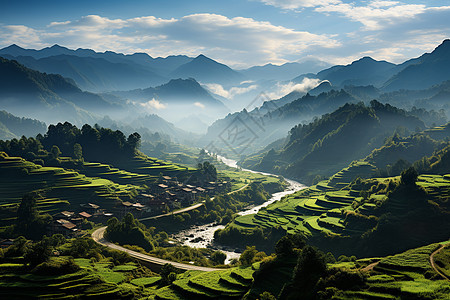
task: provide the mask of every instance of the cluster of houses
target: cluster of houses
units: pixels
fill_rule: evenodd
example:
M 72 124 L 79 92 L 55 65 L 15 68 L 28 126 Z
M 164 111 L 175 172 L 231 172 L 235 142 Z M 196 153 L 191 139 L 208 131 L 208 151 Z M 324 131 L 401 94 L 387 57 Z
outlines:
M 80 232 L 80 228 L 84 220 L 98 222 L 106 222 L 114 214 L 110 213 L 105 213 L 104 210 L 100 209 L 100 206 L 92 203 L 81 204 L 83 211 L 77 213 L 70 211 L 62 211 L 57 214 L 53 217 L 53 223 L 49 226 L 48 230 L 48 234 L 51 235 L 60 233 L 67 237 L 72 237 L 77 236 Z
M 79 235 L 83 220 L 92 221 L 98 223 L 104 223 L 114 215 L 120 219 L 128 213 L 132 213 L 137 218 L 159 213 L 164 210 L 178 208 L 188 206 L 194 203 L 201 196 L 211 196 L 215 194 L 227 192 L 232 185 L 227 181 L 215 182 L 209 182 L 200 187 L 178 182 L 176 179 L 169 176 L 162 176 L 160 180 L 146 191 L 135 198 L 135 203 L 127 201 L 122 201 L 111 213 L 107 213 L 97 205 L 92 203 L 82 204 L 82 211 L 77 213 L 68 211 L 62 211 L 53 217 L 53 222 L 48 231 L 49 235 L 60 233 L 67 237 L 73 237 Z
M 122 211 L 118 214 L 123 215 L 129 212 L 138 217 L 139 217 L 145 214 L 162 212 L 164 210 L 188 206 L 197 201 L 200 196 L 213 195 L 218 193 L 225 192 L 230 189 L 231 184 L 226 181 L 209 182 L 200 187 L 178 182 L 177 179 L 169 176 L 162 176 L 157 184 L 153 185 L 145 192 L 136 197 L 136 203 L 122 202 Z

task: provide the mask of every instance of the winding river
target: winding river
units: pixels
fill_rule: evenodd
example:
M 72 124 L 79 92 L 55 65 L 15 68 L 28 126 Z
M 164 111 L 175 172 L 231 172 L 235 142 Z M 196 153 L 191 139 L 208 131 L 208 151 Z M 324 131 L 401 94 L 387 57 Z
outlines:
M 238 259 L 241 254 L 238 249 L 231 249 L 222 247 L 213 243 L 214 232 L 219 229 L 223 229 L 225 226 L 214 223 L 198 226 L 194 226 L 186 230 L 181 231 L 172 236 L 174 238 L 184 245 L 197 248 L 210 248 L 220 250 L 226 254 L 227 256 L 225 263 L 229 263 L 232 259 Z M 281 192 L 273 193 L 269 200 L 260 205 L 248 208 L 238 213 L 240 215 L 256 214 L 262 207 L 265 207 L 274 202 L 279 200 L 283 197 L 305 188 L 308 187 L 296 181 L 288 179 L 285 179 L 288 184 L 287 188 Z M 217 158 L 229 167 L 239 168 L 237 165 L 237 161 L 223 157 L 218 155 Z M 267 175 L 273 175 L 273 174 L 255 171 L 247 169 L 242 169 L 240 170 Z

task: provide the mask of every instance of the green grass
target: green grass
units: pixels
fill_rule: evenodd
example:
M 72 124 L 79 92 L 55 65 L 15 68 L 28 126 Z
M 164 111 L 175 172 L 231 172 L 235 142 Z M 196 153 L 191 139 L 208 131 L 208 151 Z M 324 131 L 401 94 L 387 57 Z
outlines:
M 144 277 L 133 279 L 129 282 L 132 284 L 138 286 L 145 286 L 145 287 L 153 285 L 157 283 L 161 278 L 162 277 L 156 276 L 154 277 Z
M 37 201 L 38 209 L 42 212 L 46 212 L 52 214 L 63 210 L 70 209 L 70 205 L 79 207 L 80 204 L 90 202 L 99 204 L 102 208 L 111 209 L 119 200 L 118 196 L 123 199 L 132 199 L 137 193 L 138 187 L 131 185 L 121 185 L 107 179 L 99 178 L 91 178 L 73 171 L 69 171 L 62 168 L 46 167 L 42 167 L 17 157 L 8 157 L 0 160 L 0 179 L 2 183 L 0 187 L 0 205 L 4 208 L 17 206 L 22 197 L 25 193 L 40 189 L 45 191 L 44 198 Z M 4 222 L 9 217 L 14 217 L 12 216 L 3 216 Z
M 409 250 L 400 254 L 394 255 L 381 260 L 379 266 L 386 268 L 392 269 L 407 270 L 415 270 L 423 272 L 427 271 L 432 269 L 429 259 L 431 254 L 440 247 L 440 244 L 433 244 L 414 249 Z
M 35 275 L 24 269 L 15 267 L 22 267 L 22 265 L 16 264 L 0 264 L 0 299 L 26 299 L 30 298 L 49 299 L 67 299 L 75 296 L 80 297 L 108 297 L 111 299 L 117 299 L 131 295 L 132 290 L 135 286 L 125 283 L 120 285 L 116 284 L 125 280 L 127 275 L 123 272 L 113 272 L 110 268 L 112 264 L 104 262 L 91 264 L 88 259 L 75 259 L 75 262 L 83 268 L 73 273 L 56 276 Z M 66 259 L 65 257 L 55 257 L 50 259 L 56 261 Z
M 256 215 L 239 216 L 228 226 L 243 230 L 253 229 L 257 227 L 264 228 L 272 228 L 280 225 L 286 232 L 291 234 L 300 233 L 306 236 L 315 236 L 350 237 L 364 233 L 356 227 L 351 228 L 346 226 L 345 219 L 346 212 L 351 212 L 355 211 L 368 217 L 373 214 L 379 204 L 388 199 L 384 189 L 369 194 L 368 200 L 364 202 L 359 190 L 354 190 L 349 185 L 356 176 L 370 175 L 373 171 L 373 166 L 366 162 L 359 161 L 353 163 L 348 167 L 335 174 L 328 180 L 320 182 L 316 185 L 287 196 L 280 200 L 259 211 Z M 450 193 L 450 175 L 420 175 L 418 179 L 418 185 L 424 188 L 434 201 L 445 203 Z M 374 187 L 382 184 L 386 186 L 390 181 L 399 182 L 399 176 L 386 178 L 372 178 L 367 181 Z M 408 209 L 402 203 L 394 203 L 396 209 L 401 210 Z
M 254 271 L 251 267 L 244 268 L 242 267 L 210 272 L 189 271 L 177 276 L 179 277 L 175 280 L 171 286 L 158 289 L 155 292 L 155 299 L 229 299 L 239 299 L 247 292 L 253 280 L 252 275 Z
M 442 250 L 434 256 L 435 265 L 439 270 L 442 273 L 449 278 L 450 278 L 450 249 L 448 246 Z

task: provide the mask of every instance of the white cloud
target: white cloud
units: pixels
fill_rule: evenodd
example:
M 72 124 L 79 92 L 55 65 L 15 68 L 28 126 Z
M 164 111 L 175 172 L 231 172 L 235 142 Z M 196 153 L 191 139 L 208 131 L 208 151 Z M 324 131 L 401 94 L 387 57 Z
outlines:
M 241 87 L 243 86 L 231 87 L 230 89 L 226 90 L 222 85 L 214 83 L 209 83 L 211 84 L 203 84 L 208 90 L 215 94 L 228 99 L 232 100 L 235 96 L 247 93 L 258 88 L 258 85 L 252 85 Z M 244 81 L 240 84 L 242 85 L 246 85 L 244 84 L 252 83 L 252 81 Z
M 278 83 L 276 86 L 275 90 L 270 92 L 266 93 L 269 98 L 272 99 L 277 99 L 282 97 L 294 91 L 305 92 L 305 93 L 310 90 L 316 87 L 322 82 L 320 79 L 308 78 L 304 78 L 301 83 L 289 82 L 286 84 Z
M 356 6 L 353 4 L 339 3 L 339 4 L 317 7 L 315 11 L 327 13 L 334 12 L 339 13 L 352 20 L 363 24 L 366 30 L 376 30 L 384 28 L 396 23 L 411 19 L 425 12 L 429 9 L 425 5 L 415 4 L 404 4 L 392 3 L 389 1 L 376 1 L 366 6 Z
M 38 30 L 23 25 L 20 29 L 9 26 L 0 27 L 0 46 L 8 46 L 13 40 L 20 41 L 20 45 L 24 47 L 35 47 L 49 46 L 57 43 L 70 48 L 89 48 L 99 52 L 108 50 L 125 53 L 146 52 L 153 56 L 163 56 L 184 54 L 194 56 L 202 53 L 234 67 L 246 67 L 269 62 L 276 63 L 283 63 L 290 60 L 291 56 L 299 56 L 311 49 L 332 48 L 341 44 L 330 35 L 313 33 L 274 25 L 269 22 L 259 21 L 250 18 L 238 17 L 230 18 L 216 14 L 203 13 L 184 16 L 180 18 L 163 19 L 152 16 L 146 16 L 128 19 L 112 19 L 96 15 L 89 15 L 76 20 L 52 22 L 42 29 Z
M 305 7 L 313 7 L 322 6 L 339 3 L 341 1 L 337 0 L 260 0 L 267 5 L 270 5 L 284 9 L 289 9 L 289 10 L 302 8 Z
M 203 109 L 205 108 L 205 105 L 199 102 L 195 102 L 194 104 L 195 106 L 200 108 Z
M 143 103 L 139 103 L 139 105 L 146 109 L 151 111 L 152 110 L 159 110 L 164 109 L 168 106 L 165 104 L 164 104 L 153 98 L 153 99 L 147 102 Z

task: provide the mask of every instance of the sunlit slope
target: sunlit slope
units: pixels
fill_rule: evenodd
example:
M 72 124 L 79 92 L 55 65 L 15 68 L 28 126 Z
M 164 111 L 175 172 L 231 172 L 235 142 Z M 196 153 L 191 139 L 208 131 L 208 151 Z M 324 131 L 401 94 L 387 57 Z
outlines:
M 390 182 L 396 183 L 400 182 L 400 177 L 374 178 L 368 180 L 369 191 L 365 197 L 360 191 L 366 191 L 367 186 L 350 185 L 353 177 L 349 174 L 361 174 L 365 171 L 372 172 L 370 164 L 359 162 L 339 172 L 326 181 L 321 182 L 309 188 L 288 196 L 280 201 L 260 210 L 257 214 L 237 217 L 231 225 L 240 229 L 252 229 L 257 227 L 266 228 L 278 227 L 291 234 L 300 233 L 310 236 L 337 236 L 342 237 L 362 234 L 372 225 L 376 224 L 373 214 L 379 216 L 379 212 L 375 214 L 374 209 L 381 206 L 388 196 Z M 448 175 L 419 175 L 417 185 L 424 188 L 430 197 L 429 201 L 440 202 L 448 198 L 450 190 L 450 174 Z M 408 212 L 411 204 L 406 201 L 398 201 L 394 199 L 389 202 L 388 210 L 394 213 Z M 362 225 L 354 222 L 349 222 L 349 214 L 357 214 L 366 220 L 367 224 Z
M 66 209 L 71 205 L 77 205 L 90 202 L 98 204 L 103 208 L 107 209 L 113 207 L 120 199 L 130 199 L 136 195 L 138 187 L 131 185 L 121 185 L 107 179 L 99 178 L 91 178 L 73 171 L 69 171 L 62 168 L 48 167 L 42 167 L 18 157 L 10 157 L 0 156 L 0 176 L 1 180 L 0 191 L 0 203 L 3 208 L 10 207 L 17 205 L 25 193 L 38 190 L 43 190 L 44 198 L 38 201 L 38 209 L 43 212 L 54 212 Z
M 248 290 L 253 281 L 252 275 L 254 271 L 251 267 L 240 267 L 221 271 L 207 272 L 190 271 L 183 274 L 169 286 L 158 289 L 156 291 L 155 299 L 240 299 Z

